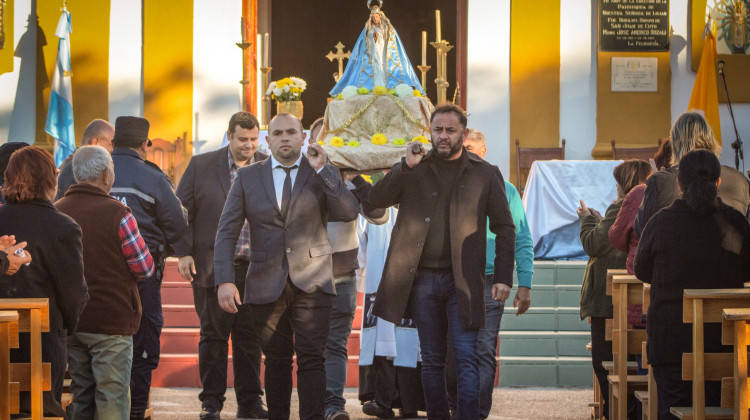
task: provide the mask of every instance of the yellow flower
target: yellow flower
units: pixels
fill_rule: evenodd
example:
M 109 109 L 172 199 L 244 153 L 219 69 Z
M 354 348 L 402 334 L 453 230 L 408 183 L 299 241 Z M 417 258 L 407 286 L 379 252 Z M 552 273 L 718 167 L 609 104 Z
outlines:
M 361 95 L 366 95 L 370 93 L 368 89 L 364 87 L 361 87 L 357 89 L 357 93 Z
M 340 137 L 333 137 L 331 140 L 330 145 L 334 147 L 339 147 L 344 146 L 344 140 Z
M 342 100 L 344 99 L 342 94 L 340 92 L 336 97 L 337 99 Z
M 416 97 L 422 97 L 422 95 L 420 91 L 418 90 L 413 90 L 413 95 Z
M 387 143 L 387 138 L 384 134 L 380 133 L 379 133 L 372 135 L 371 142 L 372 144 L 381 145 L 383 145 Z
M 388 94 L 388 90 L 386 87 L 382 86 L 375 86 L 373 90 L 373 94 L 378 95 L 384 95 Z
M 429 140 L 424 136 L 420 135 L 413 138 L 412 141 L 417 141 L 421 143 L 429 143 Z
M 359 147 L 360 145 L 361 144 L 357 141 L 355 140 L 351 140 L 346 143 L 346 146 L 355 147 Z
M 325 142 L 323 141 L 317 141 L 318 144 L 322 146 L 323 145 L 325 145 Z
M 370 175 L 363 174 L 359 175 L 366 181 L 371 184 L 372 184 L 372 179 Z
M 405 145 L 406 143 L 406 142 L 405 138 L 398 138 L 394 140 L 393 140 L 392 144 L 395 145 Z

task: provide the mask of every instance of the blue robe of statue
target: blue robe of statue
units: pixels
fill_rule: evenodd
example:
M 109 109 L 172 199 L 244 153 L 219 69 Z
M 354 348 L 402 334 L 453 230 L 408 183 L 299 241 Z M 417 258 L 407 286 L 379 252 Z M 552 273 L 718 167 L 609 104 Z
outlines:
M 330 92 L 332 96 L 338 95 L 346 86 L 364 87 L 370 90 L 374 89 L 373 54 L 383 54 L 383 51 L 375 51 L 371 34 L 368 41 L 368 31 L 371 27 L 369 20 L 356 42 L 343 74 Z M 383 17 L 380 25 L 384 30 L 386 48 L 383 59 L 388 61 L 384 66 L 384 76 L 386 83 L 386 88 L 391 89 L 400 84 L 407 84 L 424 94 L 420 81 L 415 73 L 399 37 L 389 20 Z

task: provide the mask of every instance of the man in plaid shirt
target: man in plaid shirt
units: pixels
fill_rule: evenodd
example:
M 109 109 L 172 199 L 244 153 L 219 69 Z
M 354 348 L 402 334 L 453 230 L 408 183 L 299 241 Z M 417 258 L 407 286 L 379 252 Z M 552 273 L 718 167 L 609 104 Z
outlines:
M 133 357 L 133 335 L 138 331 L 141 315 L 141 308 L 137 283 L 153 275 L 154 271 L 153 259 L 139 232 L 137 223 L 129 208 L 109 195 L 115 177 L 112 159 L 109 152 L 100 146 L 84 146 L 79 149 L 73 159 L 73 173 L 78 184 L 71 187 L 55 205 L 82 227 L 84 273 L 89 291 L 90 299 L 79 319 L 78 328 L 68 337 L 69 372 L 72 378 L 71 389 L 75 400 L 68 408 L 69 418 L 97 417 L 104 419 L 128 419 L 130 415 L 130 376 Z

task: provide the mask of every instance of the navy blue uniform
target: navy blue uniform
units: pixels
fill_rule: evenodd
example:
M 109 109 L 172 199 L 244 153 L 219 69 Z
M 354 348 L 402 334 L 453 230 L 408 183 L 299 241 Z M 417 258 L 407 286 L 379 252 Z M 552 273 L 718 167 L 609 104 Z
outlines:
M 188 228 L 184 210 L 167 176 L 154 164 L 143 159 L 135 150 L 127 148 L 115 148 L 112 154 L 115 173 L 115 181 L 109 194 L 130 208 L 138 224 L 139 230 L 153 257 L 156 268 L 153 276 L 138 284 L 143 313 L 139 329 L 133 339 L 133 360 L 131 376 L 131 408 L 136 409 L 145 409 L 148 403 L 152 371 L 158 366 L 160 350 L 160 335 L 163 324 L 163 320 L 160 290 L 165 259 L 171 252 L 170 244 L 176 243 Z

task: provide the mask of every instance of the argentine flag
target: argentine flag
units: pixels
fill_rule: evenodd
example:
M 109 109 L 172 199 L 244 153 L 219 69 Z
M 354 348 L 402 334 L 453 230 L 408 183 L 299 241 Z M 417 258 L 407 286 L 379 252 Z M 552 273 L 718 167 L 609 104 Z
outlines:
M 56 139 L 54 153 L 55 164 L 59 167 L 66 157 L 74 151 L 75 145 L 71 80 L 70 49 L 70 34 L 72 30 L 71 13 L 64 9 L 57 26 L 55 34 L 59 39 L 57 58 L 53 74 L 48 113 L 45 130 L 48 134 Z

